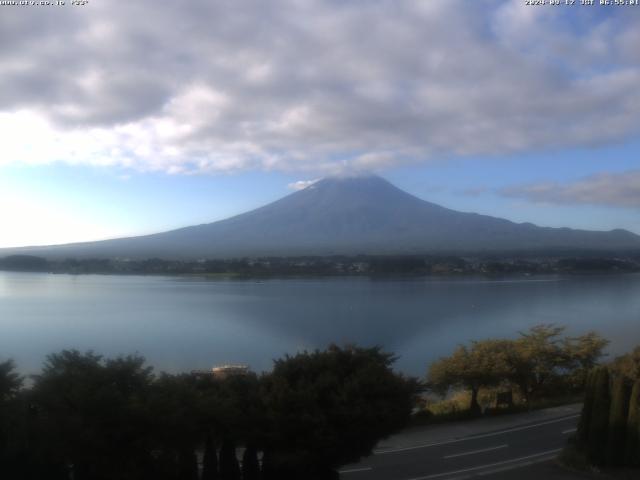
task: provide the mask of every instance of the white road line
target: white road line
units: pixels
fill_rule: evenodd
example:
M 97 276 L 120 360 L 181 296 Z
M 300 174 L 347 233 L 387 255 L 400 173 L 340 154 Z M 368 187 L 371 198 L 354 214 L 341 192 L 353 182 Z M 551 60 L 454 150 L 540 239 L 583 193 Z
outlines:
M 507 446 L 509 445 L 505 444 L 499 446 L 486 448 L 467 452 L 449 455 L 442 457 L 445 459 L 455 458 L 463 456 L 477 454 L 500 449 L 509 447 Z
M 513 459 L 494 463 L 460 470 L 440 473 L 419 477 L 415 477 L 408 480 L 425 480 L 453 475 L 480 470 L 522 461 L 553 454 L 559 453 L 562 449 L 551 450 L 543 452 Z
M 500 467 L 489 470 L 483 471 L 478 473 L 477 476 L 484 476 L 516 469 L 541 463 L 549 461 L 552 457 L 547 457 L 543 456 L 543 457 L 532 459 L 525 462 Z M 452 478 L 448 480 L 453 480 Z
M 371 471 L 372 469 L 372 467 L 364 467 L 360 468 L 357 468 L 342 470 L 339 471 L 340 474 L 356 473 L 358 472 Z
M 563 436 L 565 434 L 568 434 L 573 433 L 577 431 L 577 428 L 571 428 L 573 429 L 569 429 L 562 431 Z
M 540 423 L 521 427 L 517 427 L 496 432 L 466 437 L 439 442 L 432 443 L 386 450 L 378 450 L 373 452 L 374 455 L 379 455 L 419 449 L 468 441 L 500 435 L 513 432 L 520 431 L 565 421 L 571 419 L 580 417 L 580 414 L 578 414 L 569 416 Z

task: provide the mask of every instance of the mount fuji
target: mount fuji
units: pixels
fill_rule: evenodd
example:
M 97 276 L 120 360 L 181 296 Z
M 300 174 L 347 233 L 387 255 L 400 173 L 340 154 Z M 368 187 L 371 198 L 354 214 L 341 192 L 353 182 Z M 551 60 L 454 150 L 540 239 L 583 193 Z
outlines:
M 413 254 L 467 252 L 520 251 L 548 249 L 611 250 L 640 248 L 640 236 L 625 230 L 595 231 L 542 227 L 527 223 L 518 223 L 485 215 L 455 211 L 418 198 L 400 189 L 378 176 L 326 178 L 270 204 L 224 220 L 143 236 L 63 245 L 0 250 L 0 254 L 27 254 L 53 258 L 147 258 L 156 257 L 169 259 L 222 258 L 238 257 L 358 254 Z

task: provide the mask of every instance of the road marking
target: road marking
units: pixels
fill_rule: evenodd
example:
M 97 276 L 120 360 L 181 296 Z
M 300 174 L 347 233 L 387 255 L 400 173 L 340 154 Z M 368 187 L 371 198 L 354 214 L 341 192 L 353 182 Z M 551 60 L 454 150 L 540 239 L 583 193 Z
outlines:
M 509 465 L 484 471 L 478 473 L 477 476 L 482 476 L 491 475 L 497 473 L 508 471 L 545 462 L 547 462 L 553 457 L 544 457 L 532 459 L 525 462 L 519 463 L 513 465 Z M 448 480 L 453 480 L 452 478 Z
M 454 471 L 447 472 L 412 478 L 408 480 L 425 480 L 453 475 L 480 470 L 507 464 L 535 458 L 558 453 L 563 449 L 557 449 L 530 455 L 513 459 L 480 466 Z
M 571 428 L 573 429 L 569 429 L 562 431 L 563 436 L 565 434 L 568 434 L 573 433 L 577 431 L 577 428 Z
M 540 423 L 521 427 L 517 427 L 496 432 L 466 437 L 439 442 L 432 443 L 386 450 L 378 450 L 373 452 L 374 455 L 386 454 L 412 450 L 426 448 L 443 445 L 468 441 L 495 436 L 513 432 L 520 431 L 565 421 L 571 419 L 580 417 L 580 414 L 578 414 L 569 416 Z
M 364 467 L 362 468 L 356 468 L 344 470 L 340 470 L 339 473 L 342 474 L 354 473 L 367 471 L 371 471 L 372 469 L 372 467 Z
M 509 445 L 505 444 L 499 446 L 486 448 L 462 453 L 454 454 L 442 457 L 445 459 L 455 458 L 463 456 L 469 455 L 486 452 L 500 449 L 509 447 L 507 446 Z

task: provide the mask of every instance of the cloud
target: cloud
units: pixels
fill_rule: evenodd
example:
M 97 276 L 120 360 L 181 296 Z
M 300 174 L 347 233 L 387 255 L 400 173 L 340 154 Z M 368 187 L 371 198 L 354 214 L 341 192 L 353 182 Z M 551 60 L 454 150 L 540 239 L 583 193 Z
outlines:
M 490 192 L 491 190 L 489 188 L 485 187 L 470 187 L 457 191 L 461 195 L 472 197 L 478 197 L 485 194 Z
M 66 162 L 182 174 L 237 171 L 254 169 L 335 173 L 346 170 L 380 169 L 442 157 L 506 154 L 545 149 L 608 144 L 639 134 L 640 126 L 640 71 L 634 15 L 610 8 L 605 16 L 598 7 L 577 15 L 574 8 L 529 8 L 518 1 L 438 2 L 377 0 L 369 2 L 304 1 L 294 0 L 219 2 L 192 0 L 188 6 L 142 0 L 117 6 L 95 2 L 84 8 L 59 7 L 48 9 L 5 7 L 0 18 L 0 75 L 4 82 L 0 94 L 0 164 Z
M 640 210 L 640 170 L 632 170 L 627 172 L 617 173 L 602 173 L 594 175 L 569 183 L 561 184 L 552 182 L 532 184 L 506 188 L 499 191 L 503 196 L 519 198 L 523 198 L 530 201 L 557 204 L 579 204 L 600 205 L 614 207 L 626 207 Z
M 312 180 L 301 180 L 291 183 L 288 184 L 288 188 L 294 190 L 299 191 L 297 190 L 302 190 L 319 181 L 319 179 L 314 179 Z

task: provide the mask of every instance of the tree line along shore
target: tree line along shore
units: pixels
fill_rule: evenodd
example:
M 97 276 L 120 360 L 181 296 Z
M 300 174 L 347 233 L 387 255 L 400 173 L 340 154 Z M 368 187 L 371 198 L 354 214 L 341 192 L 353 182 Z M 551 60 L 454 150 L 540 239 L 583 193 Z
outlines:
M 619 273 L 640 272 L 640 252 L 580 252 L 532 252 L 462 255 L 404 255 L 400 256 L 368 255 L 341 256 L 271 257 L 222 259 L 172 260 L 157 258 L 139 259 L 117 258 L 113 259 L 95 258 L 80 259 L 76 258 L 52 259 L 29 255 L 13 255 L 0 258 L 0 270 L 11 271 L 86 274 L 142 274 L 236 276 L 251 277 L 321 275 L 410 275 L 414 276 L 443 275 L 509 275 Z

